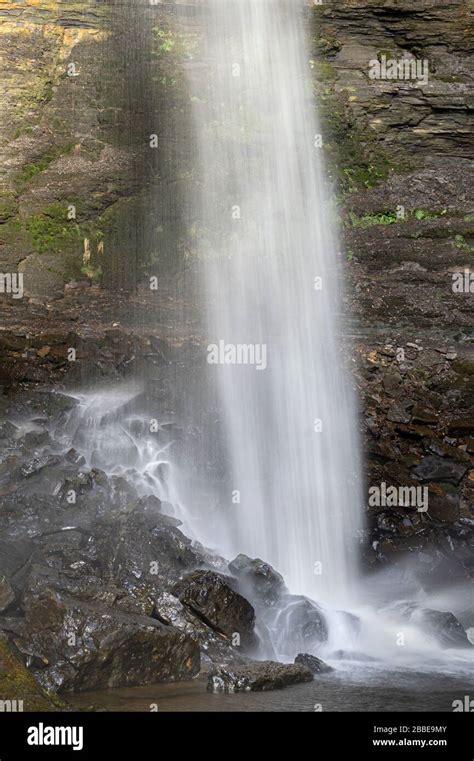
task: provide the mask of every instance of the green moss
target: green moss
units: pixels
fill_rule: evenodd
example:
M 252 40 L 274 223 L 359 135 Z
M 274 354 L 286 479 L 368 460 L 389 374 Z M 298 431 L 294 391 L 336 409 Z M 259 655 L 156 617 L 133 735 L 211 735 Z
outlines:
M 18 178 L 21 183 L 25 183 L 30 181 L 38 174 L 45 170 L 50 164 L 61 156 L 70 153 L 73 148 L 74 143 L 68 143 L 59 146 L 55 146 L 46 151 L 36 163 L 28 163 L 23 166 Z
M 474 252 L 474 246 L 469 245 L 465 240 L 464 236 L 461 234 L 457 234 L 454 240 L 454 244 L 457 248 L 470 253 Z
M 367 188 L 373 187 L 383 180 L 387 178 L 391 166 L 387 160 L 380 159 L 378 164 L 371 163 L 363 165 L 342 168 L 342 172 L 347 181 L 349 192 L 354 192 L 362 187 Z
M 44 209 L 41 214 L 36 214 L 29 217 L 24 222 L 25 228 L 31 236 L 32 241 L 35 249 L 38 253 L 55 253 L 67 251 L 76 247 L 81 234 L 79 227 L 74 221 L 68 221 L 65 207 L 58 202 Z
M 434 219 L 442 217 L 447 213 L 446 209 L 439 211 L 423 209 L 416 209 L 412 210 L 406 210 L 404 217 L 399 217 L 396 213 L 391 211 L 382 213 L 372 214 L 366 214 L 359 217 L 353 213 L 350 214 L 351 225 L 354 227 L 366 228 L 375 225 L 385 225 L 408 221 L 410 219 L 416 219 L 420 221 L 427 219 Z M 456 238 L 462 238 L 462 236 L 456 236 Z
M 426 209 L 414 209 L 411 213 L 415 218 L 419 220 L 430 219 L 434 219 L 446 215 L 447 211 L 445 208 L 441 211 L 437 211 Z
M 0 636 L 0 700 L 23 700 L 25 711 L 50 711 L 56 708 L 64 708 L 66 704 L 57 697 L 43 690 L 23 664 L 12 652 L 6 640 Z
M 367 129 L 363 130 L 357 123 L 349 103 L 349 96 L 340 92 L 336 93 L 328 75 L 323 83 L 319 79 L 315 68 L 314 89 L 315 97 L 317 101 L 324 141 L 325 156 L 330 174 L 335 177 L 341 194 L 344 195 L 375 186 L 387 178 L 390 172 L 394 169 L 391 159 L 382 147 L 375 133 Z M 410 167 L 397 167 L 397 171 L 404 171 Z M 325 66 L 332 70 L 331 65 L 326 62 Z
M 396 223 L 398 221 L 396 213 L 392 212 L 387 213 L 375 214 L 367 214 L 360 217 L 357 216 L 353 213 L 350 214 L 351 223 L 353 227 L 366 228 L 375 225 L 384 225 Z

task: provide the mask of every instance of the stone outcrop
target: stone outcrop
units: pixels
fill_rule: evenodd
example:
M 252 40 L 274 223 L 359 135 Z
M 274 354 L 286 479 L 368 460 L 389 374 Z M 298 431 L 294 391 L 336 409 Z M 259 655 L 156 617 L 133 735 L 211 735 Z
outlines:
M 230 667 L 220 666 L 210 672 L 208 676 L 208 690 L 217 693 L 221 692 L 228 693 L 255 691 L 265 691 L 278 689 L 295 684 L 312 681 L 314 674 L 306 667 L 299 664 L 286 664 L 269 661 L 262 661 L 240 667 Z

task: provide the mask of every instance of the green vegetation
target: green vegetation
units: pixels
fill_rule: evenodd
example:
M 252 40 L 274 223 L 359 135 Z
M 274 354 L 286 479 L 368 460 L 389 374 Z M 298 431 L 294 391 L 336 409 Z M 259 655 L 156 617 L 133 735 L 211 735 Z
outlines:
M 457 234 L 454 239 L 454 243 L 457 248 L 470 253 L 474 252 L 474 246 L 468 244 L 462 234 Z
M 42 689 L 20 660 L 12 652 L 3 636 L 0 640 L 0 695 L 2 700 L 24 700 L 24 710 L 33 711 L 48 711 L 56 709 L 64 709 L 65 705 L 63 701 L 53 694 Z
M 351 223 L 353 227 L 366 228 L 375 225 L 386 225 L 395 223 L 398 221 L 396 213 L 392 212 L 376 214 L 367 214 L 360 217 L 351 212 L 350 217 Z
M 438 218 L 447 214 L 446 208 L 439 212 L 431 210 L 423 209 L 415 209 L 412 213 L 415 218 L 419 220 L 429 219 L 433 219 Z
M 370 214 L 366 214 L 360 217 L 351 212 L 350 217 L 352 227 L 365 228 L 375 225 L 387 225 L 401 222 L 405 222 L 411 219 L 416 219 L 420 221 L 428 219 L 434 219 L 439 218 L 447 214 L 447 210 L 445 209 L 438 211 L 422 209 L 406 210 L 403 216 L 398 216 L 396 212 L 391 211 L 382 213 Z M 458 238 L 463 236 L 455 236 Z
M 19 178 L 20 182 L 23 183 L 29 182 L 34 177 L 46 169 L 50 164 L 61 156 L 70 153 L 73 148 L 73 143 L 67 143 L 59 146 L 55 146 L 46 151 L 36 163 L 28 163 L 24 165 L 20 173 Z
M 66 210 L 63 205 L 56 203 L 44 209 L 41 214 L 36 214 L 27 218 L 24 223 L 26 230 L 30 233 L 33 244 L 38 253 L 57 253 L 67 251 L 77 246 L 77 242 L 81 235 L 79 227 L 74 221 L 68 221 L 66 215 Z
M 81 266 L 81 273 L 87 277 L 94 282 L 100 282 L 103 274 L 102 267 L 100 266 L 95 267 L 90 264 Z
M 199 39 L 197 34 L 189 33 L 180 33 L 167 28 L 159 27 L 153 27 L 154 42 L 153 47 L 153 56 L 158 65 L 159 76 L 157 80 L 162 86 L 185 90 L 182 68 L 183 62 L 191 58 L 196 48 Z

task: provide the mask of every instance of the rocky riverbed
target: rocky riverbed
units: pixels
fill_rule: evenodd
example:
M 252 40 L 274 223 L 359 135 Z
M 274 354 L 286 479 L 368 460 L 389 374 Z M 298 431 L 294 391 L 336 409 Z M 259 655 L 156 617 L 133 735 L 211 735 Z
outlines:
M 65 432 L 73 430 L 72 440 L 84 442 L 78 397 L 46 390 L 27 391 L 2 401 L 0 485 L 3 503 L 0 519 L 0 616 L 2 689 L 9 687 L 4 699 L 22 699 L 28 711 L 39 705 L 53 709 L 65 707 L 55 696 L 78 692 L 186 680 L 205 674 L 212 692 L 264 691 L 311 680 L 332 669 L 314 655 L 329 645 L 330 629 L 328 612 L 314 601 L 289 593 L 280 574 L 262 560 L 240 555 L 230 562 L 186 536 L 171 504 L 161 502 L 155 495 L 139 496 L 131 466 L 127 476 L 110 474 L 88 462 L 79 449 L 65 445 Z M 401 620 L 416 624 L 443 647 L 471 648 L 463 626 L 454 615 L 407 604 L 396 611 Z M 356 653 L 337 651 L 330 656 L 340 662 L 364 659 Z M 339 613 L 348 629 L 356 634 L 359 627 L 357 616 Z M 282 627 L 291 632 L 292 651 L 279 648 Z M 86 425 L 87 436 L 95 435 Z

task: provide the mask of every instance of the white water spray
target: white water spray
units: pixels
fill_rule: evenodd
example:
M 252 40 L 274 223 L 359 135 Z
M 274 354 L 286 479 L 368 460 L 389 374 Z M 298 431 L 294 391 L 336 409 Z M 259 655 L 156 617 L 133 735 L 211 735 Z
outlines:
M 231 506 L 226 534 L 217 540 L 228 553 L 244 552 L 268 560 L 283 574 L 291 590 L 334 603 L 345 598 L 355 573 L 353 552 L 361 505 L 356 407 L 344 376 L 339 311 L 341 307 L 338 270 L 341 263 L 328 193 L 323 179 L 321 136 L 310 86 L 310 56 L 306 44 L 303 4 L 297 0 L 218 0 L 208 5 L 207 26 L 208 61 L 207 90 L 195 94 L 195 125 L 203 184 L 195 211 L 201 220 L 200 255 L 205 261 L 203 279 L 208 299 L 208 334 L 215 347 L 209 346 L 210 371 L 217 373 L 231 470 L 226 498 Z

